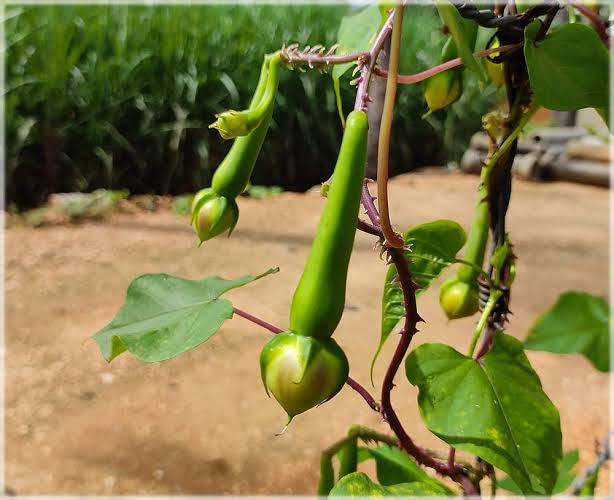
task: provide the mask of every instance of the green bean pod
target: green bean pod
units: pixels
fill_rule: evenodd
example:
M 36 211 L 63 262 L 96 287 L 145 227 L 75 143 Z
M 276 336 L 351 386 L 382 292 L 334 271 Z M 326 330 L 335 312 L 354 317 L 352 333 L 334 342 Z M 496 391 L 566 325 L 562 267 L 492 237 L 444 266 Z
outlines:
M 454 68 L 435 75 L 428 79 L 426 82 L 423 95 L 428 106 L 429 110 L 424 117 L 457 101 L 462 94 L 462 68 Z M 458 57 L 458 51 L 455 43 L 452 37 L 449 37 L 443 48 L 440 63 L 443 63 Z M 463 22 L 463 27 L 466 34 L 469 45 L 473 50 L 477 37 L 477 31 L 478 27 L 476 23 L 472 21 Z
M 346 126 L 332 181 L 318 227 L 305 268 L 293 296 L 290 314 L 290 330 L 300 335 L 326 339 L 332 335 L 342 316 L 345 303 L 347 272 L 354 240 L 366 161 L 368 128 L 367 115 L 361 111 L 354 111 L 348 115 Z
M 258 102 L 253 102 L 254 107 L 249 109 L 258 110 L 262 117 L 257 126 L 245 136 L 237 137 L 227 155 L 214 173 L 211 187 L 218 194 L 225 197 L 234 198 L 244 191 L 248 183 L 272 119 L 276 94 L 279 81 L 279 69 L 281 61 L 280 55 L 276 53 L 269 59 L 265 89 L 259 94 L 258 87 L 254 98 L 259 97 Z
M 440 304 L 449 319 L 456 319 L 473 315 L 479 310 L 479 291 L 477 279 L 483 265 L 489 230 L 489 212 L 487 199 L 486 170 L 483 169 L 476 207 L 472 224 L 465 248 L 463 258 L 468 264 L 460 264 L 456 277 L 450 278 L 443 283 L 440 289 Z

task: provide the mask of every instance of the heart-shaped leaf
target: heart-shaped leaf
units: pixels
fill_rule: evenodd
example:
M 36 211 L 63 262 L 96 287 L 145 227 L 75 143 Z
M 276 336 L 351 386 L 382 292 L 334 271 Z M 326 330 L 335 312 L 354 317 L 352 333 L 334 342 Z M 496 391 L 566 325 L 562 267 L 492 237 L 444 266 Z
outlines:
M 538 318 L 531 328 L 525 343 L 526 349 L 565 354 L 579 353 L 583 355 L 600 371 L 607 372 L 610 366 L 609 309 L 608 305 L 602 298 L 586 293 L 570 291 L 562 294 L 555 305 Z
M 429 429 L 447 443 L 459 449 L 476 454 L 508 474 L 525 494 L 550 494 L 555 486 L 562 453 L 559 413 L 542 389 L 541 383 L 524 353 L 522 344 L 511 336 L 498 332 L 490 351 L 478 362 L 443 344 L 424 344 L 415 349 L 406 360 L 406 373 L 410 382 L 419 388 L 418 400 L 421 416 Z
M 524 52 L 527 63 L 531 86 L 541 104 L 550 109 L 560 111 L 571 111 L 589 107 L 607 108 L 609 104 L 609 53 L 592 27 L 577 23 L 568 24 L 552 29 L 543 40 L 537 41 L 536 37 L 541 25 L 540 21 L 534 20 L 525 30 Z
M 230 301 L 218 298 L 224 293 L 278 271 L 277 267 L 257 276 L 246 275 L 233 280 L 228 280 L 218 277 L 212 277 L 201 280 L 188 280 L 164 274 L 146 274 L 135 279 L 129 286 L 125 302 L 113 320 L 105 327 L 93 336 L 106 360 L 110 362 L 121 353 L 127 350 L 140 359 L 147 362 L 156 362 L 166 360 L 195 347 L 207 340 L 217 331 L 225 320 L 233 317 L 233 307 Z

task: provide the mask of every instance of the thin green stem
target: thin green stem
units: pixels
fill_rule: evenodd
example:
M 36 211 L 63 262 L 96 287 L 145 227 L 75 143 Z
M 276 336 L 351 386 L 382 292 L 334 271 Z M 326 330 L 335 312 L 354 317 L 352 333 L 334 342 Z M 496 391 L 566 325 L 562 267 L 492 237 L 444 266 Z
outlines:
M 499 298 L 501 297 L 502 293 L 500 290 L 492 290 L 488 300 L 485 306 L 479 321 L 473 334 L 469 348 L 467 354 L 468 357 L 473 357 L 476 345 L 482 332 L 488 321 L 490 315 L 494 309 L 496 305 Z
M 486 169 L 482 182 L 486 183 L 488 182 L 490 173 L 493 168 L 518 137 L 530 119 L 537 111 L 540 107 L 540 103 L 535 99 L 529 108 L 522 117 L 515 128 L 497 150 L 490 158 L 487 162 L 484 167 Z
M 391 36 L 391 47 L 388 73 L 391 77 L 387 79 L 385 96 L 381 121 L 378 146 L 377 179 L 378 206 L 381 222 L 381 226 L 386 242 L 390 247 L 399 248 L 403 247 L 403 240 L 393 229 L 390 221 L 388 201 L 389 150 L 397 86 L 397 78 L 399 66 L 404 6 L 399 4 L 396 9 Z

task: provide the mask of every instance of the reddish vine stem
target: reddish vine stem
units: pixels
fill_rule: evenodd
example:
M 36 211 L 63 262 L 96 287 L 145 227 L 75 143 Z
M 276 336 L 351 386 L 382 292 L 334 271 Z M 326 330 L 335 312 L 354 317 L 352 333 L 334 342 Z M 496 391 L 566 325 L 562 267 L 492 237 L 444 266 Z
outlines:
M 375 226 L 368 222 L 358 219 L 357 224 L 357 229 L 374 236 L 383 237 L 383 234 L 379 228 Z
M 367 403 L 373 410 L 379 413 L 380 411 L 380 406 L 370 393 L 359 382 L 348 376 L 346 384 L 358 393 Z M 233 307 L 234 313 L 241 317 L 258 325 L 266 329 L 275 334 L 283 333 L 281 332 L 285 331 L 253 315 L 235 307 Z
M 361 203 L 362 203 L 367 215 L 371 221 L 372 224 L 379 229 L 380 227 L 380 218 L 376 208 L 374 204 L 374 199 L 371 195 L 368 188 L 368 183 L 369 181 L 365 179 L 361 196 Z
M 463 63 L 462 59 L 459 57 L 436 66 L 415 74 L 409 75 L 397 75 L 397 82 L 400 84 L 414 84 L 427 79 L 437 74 L 462 65 Z M 523 46 L 523 42 L 516 44 L 506 45 L 476 52 L 472 55 L 476 58 L 479 58 L 498 53 L 502 53 L 511 52 L 519 49 Z M 388 71 L 377 67 L 374 70 L 374 74 L 379 77 L 386 78 L 388 77 Z
M 360 68 L 360 75 L 358 78 L 358 83 L 354 111 L 366 111 L 369 102 L 368 89 L 372 73 L 375 63 L 387 37 L 390 35 L 395 15 L 395 9 L 392 9 L 386 21 L 382 27 L 369 51 L 369 55 L 367 59 Z
M 275 334 L 282 333 L 283 330 L 269 323 L 246 312 L 235 307 L 233 307 L 234 313 L 270 331 Z
M 310 67 L 317 66 L 325 66 L 355 62 L 361 60 L 368 60 L 369 56 L 369 51 L 346 53 L 348 54 L 326 54 L 307 52 L 302 52 L 292 46 L 282 49 L 281 54 L 282 59 L 293 66 L 300 64 L 304 64 Z
M 394 385 L 394 378 L 409 348 L 412 339 L 417 331 L 417 323 L 422 320 L 417 311 L 415 292 L 417 287 L 413 282 L 409 268 L 401 249 L 391 248 L 388 252 L 393 263 L 396 267 L 401 288 L 403 292 L 405 312 L 405 323 L 401 333 L 401 337 L 385 375 L 382 387 L 381 401 L 383 414 L 395 434 L 399 439 L 401 447 L 421 464 L 431 468 L 442 475 L 448 476 L 459 482 L 464 473 L 464 468 L 460 465 L 435 459 L 424 450 L 416 445 L 403 427 L 391 403 L 391 392 Z
M 570 5 L 583 15 L 590 21 L 594 28 L 597 33 L 605 45 L 609 48 L 609 38 L 606 25 L 602 18 L 594 11 L 590 8 L 584 5 L 576 0 L 568 0 Z

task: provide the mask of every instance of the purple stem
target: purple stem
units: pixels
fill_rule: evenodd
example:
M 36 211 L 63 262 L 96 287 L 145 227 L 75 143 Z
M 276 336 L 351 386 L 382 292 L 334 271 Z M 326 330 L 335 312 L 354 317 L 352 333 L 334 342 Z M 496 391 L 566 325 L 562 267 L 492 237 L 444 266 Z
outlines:
M 462 65 L 463 63 L 462 59 L 458 57 L 418 73 L 410 75 L 397 75 L 397 82 L 401 84 L 414 84 L 420 82 L 440 73 Z M 472 55 L 477 58 L 484 57 L 488 55 L 509 52 L 522 48 L 523 44 L 521 41 L 521 43 L 488 49 L 486 50 L 476 52 Z M 376 76 L 384 78 L 388 78 L 388 71 L 384 69 L 376 68 L 373 71 Z
M 368 180 L 364 179 L 363 188 L 361 196 L 361 201 L 368 217 L 373 225 L 378 228 L 380 227 L 380 218 L 377 209 L 374 204 L 374 199 L 371 195 L 368 188 Z
M 273 325 L 250 314 L 235 307 L 233 307 L 234 313 L 276 334 L 283 332 L 283 330 Z
M 413 337 L 417 330 L 416 326 L 418 321 L 423 321 L 417 311 L 415 292 L 416 288 L 413 282 L 409 268 L 401 249 L 390 248 L 388 253 L 396 267 L 401 288 L 403 292 L 405 311 L 405 323 L 401 333 L 401 337 L 385 375 L 382 387 L 381 403 L 383 414 L 395 434 L 398 438 L 402 448 L 420 463 L 433 469 L 440 474 L 448 476 L 455 480 L 463 475 L 463 466 L 455 464 L 450 465 L 445 461 L 441 461 L 434 458 L 423 449 L 417 446 L 406 432 L 391 404 L 391 392 L 394 385 L 394 378 L 407 352 Z
M 369 234 L 380 237 L 380 238 L 384 236 L 381 230 L 368 222 L 361 220 L 363 219 L 358 219 L 357 224 L 357 229 Z
M 355 390 L 359 394 L 360 394 L 370 407 L 375 411 L 379 413 L 380 411 L 380 405 L 375 400 L 371 394 L 359 383 L 352 378 L 348 376 L 348 378 L 346 382 L 348 386 Z
M 359 76 L 354 111 L 366 111 L 369 101 L 368 90 L 372 72 L 377 60 L 378 55 L 382 48 L 386 39 L 391 33 L 395 13 L 395 9 L 392 9 L 386 21 L 382 27 L 369 51 L 369 57 L 361 67 Z
M 379 413 L 380 407 L 371 394 L 359 382 L 348 376 L 346 384 L 356 391 L 367 403 L 373 410 Z M 269 323 L 246 312 L 235 307 L 233 307 L 234 313 L 266 329 L 275 334 L 281 333 L 285 331 Z

